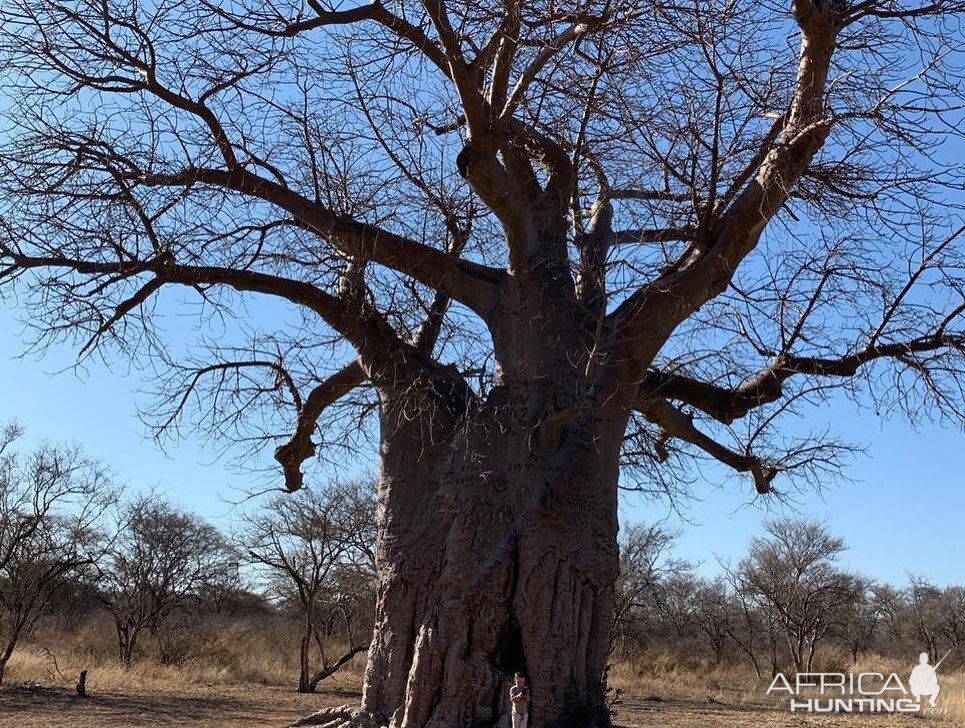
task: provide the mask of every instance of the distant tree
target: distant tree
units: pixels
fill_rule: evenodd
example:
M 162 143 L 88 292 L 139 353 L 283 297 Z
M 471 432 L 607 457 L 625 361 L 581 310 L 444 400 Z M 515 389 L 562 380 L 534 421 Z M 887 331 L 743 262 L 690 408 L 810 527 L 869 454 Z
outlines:
M 940 646 L 942 635 L 941 625 L 942 617 L 941 590 L 935 585 L 923 577 L 916 575 L 909 575 L 909 584 L 906 591 L 908 616 L 911 626 L 909 633 L 914 635 L 920 645 L 924 646 L 933 661 L 939 658 Z
M 887 615 L 887 607 L 880 595 L 890 596 L 888 592 L 883 592 L 882 586 L 861 578 L 855 580 L 857 598 L 845 605 L 840 624 L 834 635 L 850 652 L 853 664 L 857 662 L 860 656 L 872 647 Z
M 145 630 L 156 635 L 166 618 L 179 608 L 202 595 L 208 582 L 237 567 L 237 560 L 225 539 L 217 529 L 199 517 L 151 496 L 144 496 L 127 505 L 109 547 L 99 565 L 101 597 L 114 622 L 117 638 L 118 658 L 125 665 L 132 665 L 139 639 Z
M 694 624 L 696 613 L 696 601 L 701 581 L 688 568 L 675 570 L 662 580 L 656 593 L 657 610 L 670 630 L 679 637 L 685 636 Z
M 846 612 L 863 593 L 861 580 L 838 569 L 834 563 L 845 549 L 844 541 L 831 535 L 826 526 L 810 521 L 783 519 L 769 522 L 766 526 L 768 537 L 752 539 L 748 554 L 738 565 L 738 580 L 741 591 L 755 601 L 761 610 L 779 624 L 790 657 L 798 673 L 811 671 L 817 648 L 834 626 L 840 624 Z
M 202 589 L 198 596 L 201 608 L 207 612 L 221 617 L 233 617 L 247 611 L 263 611 L 270 606 L 241 568 L 243 557 L 237 549 L 231 553 L 236 556 L 233 562 L 226 563 L 224 568 L 206 578 Z
M 945 588 L 942 592 L 940 598 L 940 630 L 950 648 L 960 648 L 965 642 L 965 586 L 957 585 Z
M 91 616 L 103 610 L 97 587 L 97 572 L 94 565 L 72 572 L 69 577 L 66 584 L 51 597 L 49 615 L 55 628 L 65 633 L 74 633 L 90 620 Z M 101 535 L 100 545 L 102 549 L 105 544 Z
M 768 673 L 772 676 L 778 672 L 780 666 L 781 636 L 779 627 L 772 612 L 761 609 L 757 598 L 742 582 L 739 568 L 728 563 L 721 562 L 721 575 L 710 584 L 710 589 L 706 591 L 704 608 L 711 613 L 716 620 L 716 626 L 724 630 L 728 639 L 750 662 L 758 678 L 764 678 Z M 698 608 L 698 617 L 702 612 Z
M 7 426 L 0 435 L 0 685 L 3 681 L 7 664 L 21 638 L 27 635 L 60 591 L 67 587 L 69 578 L 90 567 L 97 558 L 102 545 L 94 526 L 115 497 L 110 475 L 102 465 L 84 456 L 78 448 L 44 444 L 25 455 L 13 451 L 13 444 L 21 433 L 17 427 Z
M 616 583 L 614 621 L 610 639 L 610 651 L 619 640 L 625 654 L 631 643 L 639 643 L 642 638 L 641 623 L 645 624 L 650 616 L 657 611 L 662 584 L 670 574 L 687 567 L 685 563 L 672 557 L 671 551 L 677 533 L 661 525 L 627 524 L 622 529 L 619 537 L 620 553 L 620 575 Z
M 722 578 L 716 578 L 709 581 L 699 580 L 696 585 L 691 616 L 693 625 L 704 637 L 714 656 L 715 662 L 719 664 L 723 659 L 725 648 L 730 638 L 731 625 L 735 617 L 735 605 Z
M 906 616 L 909 610 L 909 598 L 907 590 L 900 589 L 890 584 L 882 584 L 876 589 L 876 599 L 882 611 L 883 619 L 883 628 L 887 633 L 892 643 L 899 643 L 905 640 L 909 633 L 909 625 Z
M 318 684 L 368 647 L 371 623 L 359 624 L 357 607 L 368 600 L 374 603 L 375 561 L 375 486 L 370 481 L 355 481 L 349 483 L 310 488 L 290 496 L 281 496 L 271 501 L 261 513 L 248 517 L 242 540 L 252 563 L 262 569 L 274 595 L 297 610 L 303 624 L 299 648 L 298 692 L 314 692 Z M 335 618 L 341 619 L 348 646 L 337 658 L 328 656 L 326 641 Z M 313 652 L 317 653 L 317 663 L 313 668 Z

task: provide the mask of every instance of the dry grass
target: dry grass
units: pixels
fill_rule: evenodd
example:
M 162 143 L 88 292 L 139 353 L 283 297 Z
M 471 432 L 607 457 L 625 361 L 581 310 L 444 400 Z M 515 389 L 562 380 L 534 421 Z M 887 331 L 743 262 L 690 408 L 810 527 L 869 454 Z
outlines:
M 0 728 L 153 728 L 159 725 L 176 725 L 180 728 L 253 728 L 287 725 L 295 718 L 329 705 L 357 704 L 365 659 L 361 654 L 336 675 L 321 684 L 318 696 L 295 694 L 297 644 L 275 624 L 240 625 L 201 639 L 205 653 L 188 655 L 180 665 L 164 665 L 149 656 L 156 644 L 145 644 L 146 658 L 127 670 L 114 661 L 111 642 L 100 632 L 62 635 L 51 643 L 52 633 L 46 635 L 46 643 L 58 646 L 54 654 L 35 643 L 18 651 L 9 665 L 9 683 L 0 693 Z M 768 680 L 759 680 L 746 664 L 721 665 L 660 651 L 637 661 L 617 663 L 610 672 L 610 686 L 618 693 L 616 725 L 625 728 L 659 725 L 663 728 L 703 728 L 710 725 L 731 728 L 820 728 L 854 724 L 863 728 L 913 728 L 924 725 L 921 718 L 882 715 L 826 716 L 789 714 L 785 697 L 766 696 Z M 965 673 L 943 675 L 940 705 L 951 709 L 948 716 L 930 719 L 944 726 L 965 726 Z M 911 666 L 874 659 L 844 668 L 833 655 L 817 669 L 907 673 Z M 78 700 L 72 693 L 79 670 L 87 668 L 90 700 Z
M 8 683 L 47 688 L 73 688 L 81 670 L 88 669 L 87 686 L 91 692 L 109 693 L 124 690 L 173 690 L 201 685 L 208 687 L 235 685 L 263 685 L 281 688 L 292 688 L 297 682 L 297 667 L 285 665 L 254 652 L 228 666 L 195 662 L 185 667 L 158 664 L 150 661 L 141 661 L 128 668 L 112 660 L 91 660 L 77 654 L 56 657 L 56 663 L 47 651 L 28 645 L 14 654 L 7 668 Z M 353 687 L 361 684 L 365 656 L 358 656 L 326 682 L 339 688 Z
M 640 659 L 615 663 L 609 674 L 609 686 L 623 694 L 635 694 L 645 700 L 656 702 L 665 701 L 702 699 L 722 704 L 747 705 L 763 705 L 767 703 L 765 694 L 766 684 L 762 687 L 753 671 L 728 665 L 716 665 L 710 662 L 682 666 L 677 656 L 663 652 L 657 652 Z
M 145 645 L 145 655 L 129 669 L 116 661 L 110 640 L 102 640 L 103 634 L 85 635 L 83 630 L 51 642 L 49 634 L 44 643 L 57 646 L 55 651 L 36 642 L 18 649 L 10 661 L 4 688 L 0 688 L 0 728 L 156 728 L 163 725 L 184 728 L 255 728 L 288 726 L 296 719 L 328 706 L 359 703 L 365 655 L 360 655 L 321 685 L 318 694 L 307 695 L 294 692 L 297 681 L 297 642 L 270 624 L 234 628 L 199 639 L 205 650 L 202 654 L 193 649 L 179 665 L 160 664 L 153 654 L 158 645 L 149 640 Z M 81 669 L 88 669 L 87 687 L 90 698 L 82 701 L 74 693 L 74 686 Z
M 657 651 L 637 660 L 616 663 L 610 671 L 609 685 L 617 694 L 617 710 L 619 715 L 622 700 L 626 704 L 639 706 L 639 702 L 665 705 L 703 702 L 714 706 L 730 706 L 736 709 L 773 710 L 787 712 L 787 695 L 766 695 L 771 679 L 760 679 L 747 663 L 716 665 L 712 661 L 690 660 L 682 661 L 677 654 Z M 939 699 L 939 707 L 949 711 L 945 716 L 929 716 L 928 720 L 937 720 L 945 724 L 965 726 L 965 672 L 941 674 L 942 693 Z M 854 673 L 867 672 L 896 673 L 905 681 L 913 665 L 876 658 L 864 659 L 854 666 L 840 655 L 829 654 L 814 667 L 815 671 Z M 847 716 L 836 716 L 836 720 L 847 721 Z M 806 718 L 800 718 L 800 726 L 806 723 Z
M 8 665 L 7 678 L 11 684 L 25 684 L 47 688 L 73 688 L 81 669 L 88 669 L 88 690 L 105 693 L 120 690 L 174 690 L 193 686 L 262 685 L 292 689 L 298 682 L 298 644 L 294 629 L 284 621 L 260 620 L 249 623 L 216 624 L 188 633 L 168 632 L 163 639 L 144 637 L 140 658 L 128 669 L 118 662 L 109 625 L 95 623 L 75 632 L 65 633 L 58 630 L 43 630 L 33 641 L 18 648 Z M 337 688 L 360 685 L 364 666 L 363 654 L 357 656 L 327 681 Z M 330 645 L 331 655 L 340 654 L 345 645 Z

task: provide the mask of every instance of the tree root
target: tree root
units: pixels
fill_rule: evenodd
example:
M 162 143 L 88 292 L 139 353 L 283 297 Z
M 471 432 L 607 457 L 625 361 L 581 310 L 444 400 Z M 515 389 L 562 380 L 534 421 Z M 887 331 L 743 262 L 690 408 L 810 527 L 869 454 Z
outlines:
M 332 708 L 326 708 L 296 721 L 290 728 L 306 727 L 319 728 L 385 728 L 385 724 L 377 720 L 368 714 L 355 707 L 346 705 Z

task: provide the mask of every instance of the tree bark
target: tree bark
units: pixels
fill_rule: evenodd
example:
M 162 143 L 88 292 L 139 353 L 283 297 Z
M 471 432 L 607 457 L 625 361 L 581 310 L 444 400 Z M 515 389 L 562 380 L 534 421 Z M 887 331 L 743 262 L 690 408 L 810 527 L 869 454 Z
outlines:
M 133 663 L 133 658 L 140 629 L 139 627 L 123 626 L 118 622 L 115 622 L 115 626 L 118 640 L 118 657 L 121 663 L 126 667 L 131 667 Z
M 532 688 L 532 721 L 548 727 L 606 725 L 602 680 L 613 607 L 613 583 L 617 574 L 615 465 L 607 470 L 586 442 L 567 444 L 567 456 L 526 463 L 506 452 L 527 448 L 527 434 L 513 428 L 497 441 L 471 448 L 480 462 L 454 461 L 441 479 L 412 476 L 405 482 L 383 472 L 381 500 L 380 571 L 377 622 L 366 673 L 363 709 L 398 728 L 493 725 L 508 708 L 508 690 L 514 671 L 524 671 Z M 442 508 L 426 508 L 432 502 L 445 502 Z
M 300 641 L 299 660 L 299 676 L 298 693 L 309 693 L 314 692 L 314 686 L 310 684 L 310 653 L 312 642 L 313 627 L 311 613 L 313 607 L 310 603 L 306 608 L 306 612 L 304 616 L 305 622 L 302 636 Z
M 516 365 L 475 409 L 447 426 L 445 417 L 413 418 L 404 404 L 383 400 L 379 494 L 378 591 L 376 627 L 368 658 L 361 708 L 378 723 L 398 728 L 493 727 L 509 712 L 508 690 L 515 670 L 525 673 L 532 691 L 531 722 L 543 728 L 609 726 L 603 683 L 618 571 L 617 518 L 618 455 L 627 413 L 609 413 L 586 394 L 586 337 L 574 343 L 562 317 L 533 316 L 535 330 L 514 332 L 507 338 L 529 348 L 508 358 Z M 540 321 L 561 327 L 553 334 L 540 329 Z

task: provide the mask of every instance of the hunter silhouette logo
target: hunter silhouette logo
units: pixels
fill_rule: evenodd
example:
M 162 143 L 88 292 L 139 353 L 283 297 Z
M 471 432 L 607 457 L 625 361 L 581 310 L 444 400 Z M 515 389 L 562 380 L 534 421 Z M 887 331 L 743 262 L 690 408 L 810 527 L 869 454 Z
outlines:
M 937 673 L 939 667 L 951 651 L 950 649 L 935 666 L 929 665 L 929 654 L 925 652 L 921 653 L 919 659 L 919 664 L 913 668 L 909 681 L 909 688 L 916 701 L 920 703 L 923 696 L 929 698 L 929 705 L 933 708 L 937 707 L 936 701 L 941 689 Z
M 797 673 L 791 680 L 782 673 L 776 675 L 767 691 L 769 695 L 773 693 L 788 693 L 790 712 L 829 713 L 914 713 L 931 716 L 948 714 L 950 709 L 937 707 L 936 701 L 941 691 L 937 670 L 952 651 L 950 650 L 934 665 L 929 664 L 929 653 L 920 653 L 918 664 L 913 668 L 906 684 L 897 673 L 864 672 L 860 673 Z

